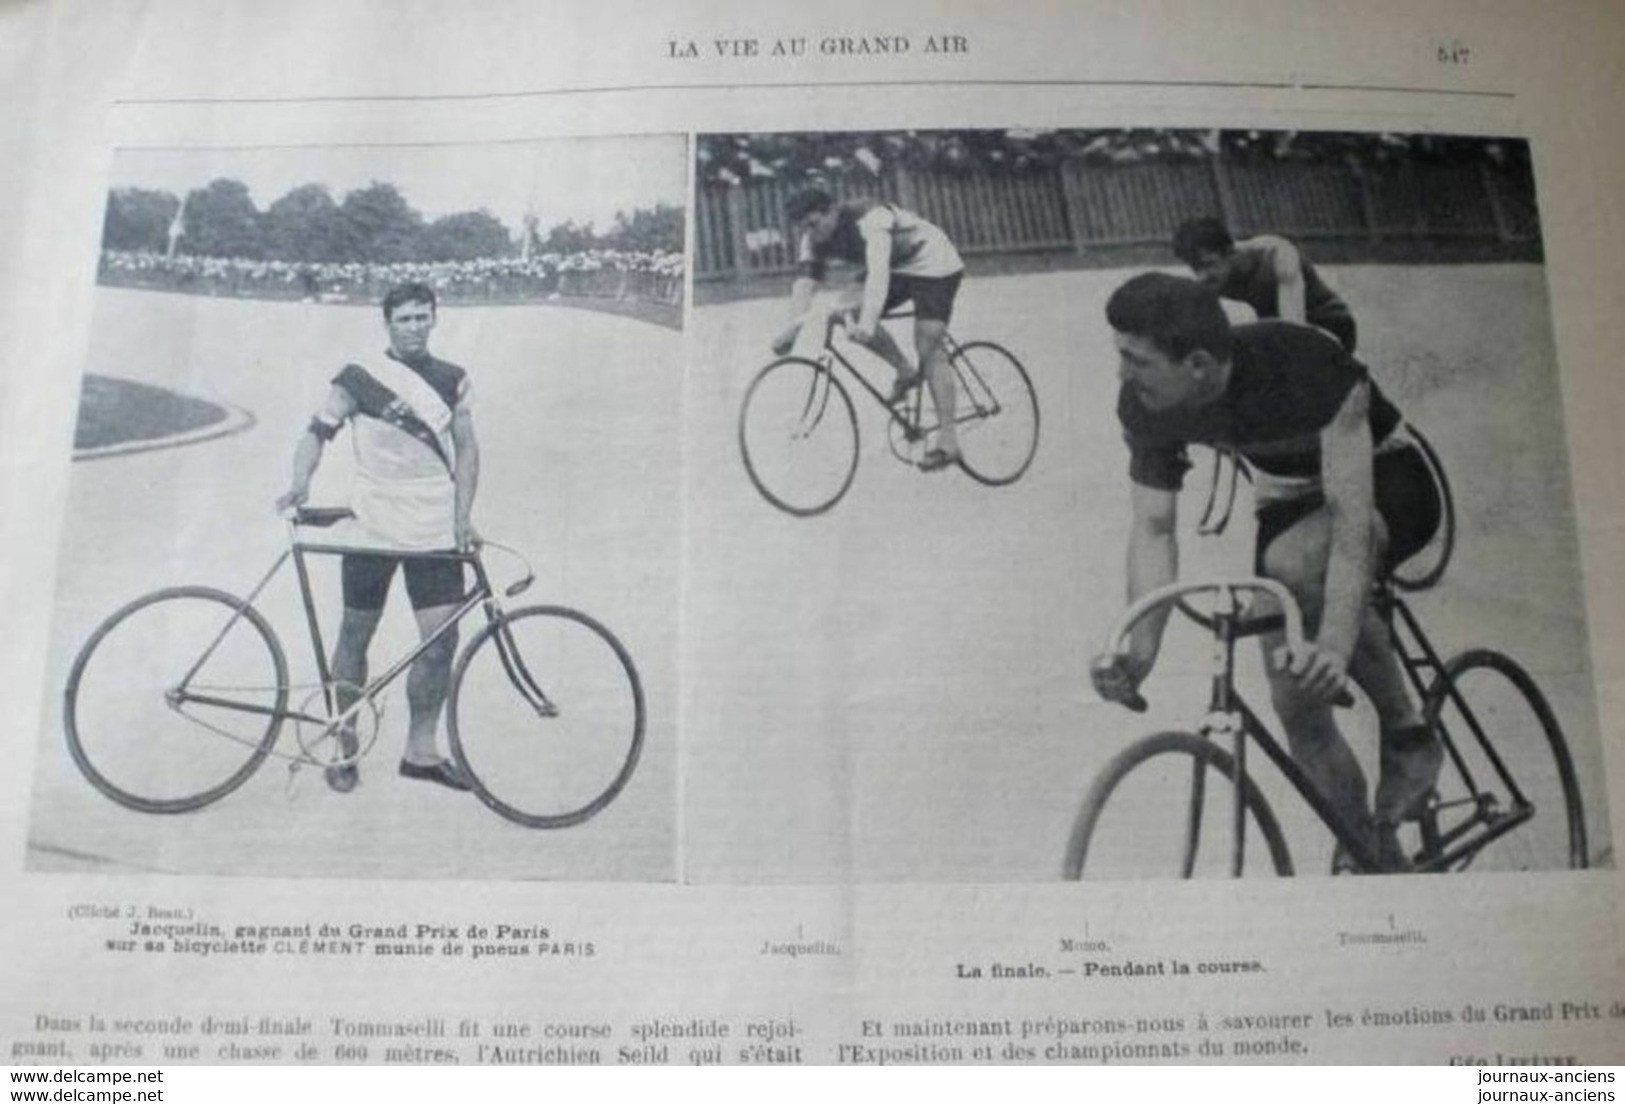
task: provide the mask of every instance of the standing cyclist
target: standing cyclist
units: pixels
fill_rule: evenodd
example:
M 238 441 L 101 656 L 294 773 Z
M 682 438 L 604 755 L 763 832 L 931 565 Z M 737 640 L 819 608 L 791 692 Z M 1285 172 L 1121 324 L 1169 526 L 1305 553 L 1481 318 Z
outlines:
M 857 311 L 849 336 L 887 360 L 897 374 L 889 402 L 899 403 L 925 375 L 940 425 L 935 442 L 922 459 L 921 469 L 934 472 L 961 460 L 954 417 L 956 390 L 945 339 L 964 265 L 955 247 L 943 230 L 914 213 L 888 203 L 864 201 L 837 204 L 830 192 L 810 186 L 793 194 L 786 203 L 785 212 L 798 234 L 798 273 L 790 295 L 793 321 L 772 344 L 779 356 L 789 352 L 830 259 L 862 267 L 861 294 L 845 297 L 840 309 Z M 914 338 L 919 370 L 914 367 L 880 323 L 881 315 L 911 299 L 914 304 Z
M 382 303 L 389 346 L 382 353 L 346 365 L 333 379 L 328 398 L 297 443 L 291 489 L 278 500 L 279 510 L 303 504 L 326 444 L 349 422 L 357 462 L 350 506 L 370 539 L 400 551 L 466 550 L 477 540 L 469 518 L 479 476 L 479 454 L 473 427 L 471 388 L 464 369 L 430 355 L 427 341 L 438 317 L 434 291 L 420 282 L 391 287 Z M 453 615 L 463 596 L 463 565 L 449 558 L 401 558 L 385 552 L 342 555 L 343 616 L 331 663 L 340 710 L 354 703 L 367 679 L 367 654 L 397 565 L 401 565 L 421 635 L 426 640 Z M 435 732 L 447 692 L 458 631 L 452 625 L 413 662 L 408 675 L 409 734 L 399 774 L 464 791 L 470 786 L 460 770 L 436 751 Z M 358 782 L 358 739 L 352 725 L 338 733 L 346 762 L 327 768 L 327 783 L 340 793 L 352 790 Z
M 1414 706 L 1386 627 L 1370 602 L 1374 577 L 1423 548 L 1440 522 L 1440 502 L 1424 460 L 1394 434 L 1401 416 L 1346 349 L 1317 329 L 1278 320 L 1231 327 L 1213 290 L 1192 280 L 1153 272 L 1127 281 L 1110 298 L 1106 310 L 1121 359 L 1118 413 L 1129 447 L 1132 512 L 1127 565 L 1129 601 L 1177 578 L 1176 505 L 1191 443 L 1229 447 L 1255 470 L 1259 520 L 1254 570 L 1285 585 L 1302 607 L 1309 644 L 1303 653 L 1277 663 L 1285 637 L 1278 630 L 1263 640 L 1272 698 L 1297 761 L 1354 836 L 1369 841 L 1384 870 L 1405 868 L 1396 826 L 1420 814 L 1442 766 L 1443 749 Z M 1369 694 L 1381 722 L 1381 775 L 1372 812 L 1364 776 L 1329 707 L 1347 675 Z M 1107 700 L 1127 701 L 1155 664 L 1167 610 L 1138 622 L 1124 655 L 1101 656 L 1091 672 L 1097 690 Z

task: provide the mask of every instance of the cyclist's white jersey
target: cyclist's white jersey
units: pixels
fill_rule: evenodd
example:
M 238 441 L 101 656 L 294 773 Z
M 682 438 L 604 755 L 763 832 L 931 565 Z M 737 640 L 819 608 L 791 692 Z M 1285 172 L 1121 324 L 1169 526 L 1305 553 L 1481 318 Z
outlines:
M 836 229 L 823 243 L 815 243 L 810 234 L 802 235 L 797 262 L 816 279 L 822 279 L 824 262 L 833 258 L 862 266 L 866 261 L 866 242 L 874 236 L 884 235 L 890 238 L 890 271 L 896 274 L 929 278 L 947 277 L 963 271 L 963 261 L 953 243 L 939 227 L 913 212 L 883 202 L 842 203 Z

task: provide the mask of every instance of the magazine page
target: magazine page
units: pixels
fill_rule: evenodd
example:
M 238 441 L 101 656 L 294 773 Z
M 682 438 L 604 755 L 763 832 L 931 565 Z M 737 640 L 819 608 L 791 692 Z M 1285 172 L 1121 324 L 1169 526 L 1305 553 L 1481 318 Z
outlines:
M 1608 7 L 1443 4 L 1335 10 L 1289 4 L 894 6 L 598 5 L 214 5 L 26 5 L 4 12 L 9 256 L 0 263 L 4 414 L 11 763 L 0 797 L 0 1039 L 8 1063 L 852 1064 L 1217 1062 L 1603 1064 L 1625 1057 L 1615 848 L 1621 605 L 1607 569 L 1620 549 L 1611 426 L 1625 401 L 1615 377 L 1619 154 L 1602 141 L 1623 27 Z

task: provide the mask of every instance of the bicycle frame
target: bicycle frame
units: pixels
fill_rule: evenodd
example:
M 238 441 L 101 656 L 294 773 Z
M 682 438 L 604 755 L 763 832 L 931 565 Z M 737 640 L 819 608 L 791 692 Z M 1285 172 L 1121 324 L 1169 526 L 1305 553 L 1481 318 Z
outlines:
M 401 551 L 300 540 L 299 524 L 324 524 L 336 519 L 322 510 L 289 517 L 289 543 L 216 634 L 178 684 L 165 694 L 172 709 L 190 703 L 321 726 L 324 738 L 353 722 L 357 714 L 435 643 L 452 630 L 477 607 L 484 607 L 488 622 L 501 624 L 502 610 L 478 551 Z M 453 612 L 436 629 L 359 690 L 356 699 L 341 711 L 337 698 L 337 685 L 331 674 L 312 591 L 307 555 L 343 555 L 349 553 L 386 554 L 399 559 L 448 559 L 472 567 L 476 584 L 463 595 Z M 293 562 L 327 715 L 319 718 L 301 710 L 278 709 L 192 691 L 188 685 L 237 622 L 289 561 Z M 545 717 L 557 711 L 523 662 L 506 631 L 499 629 L 496 640 L 505 673 L 530 706 Z M 528 575 L 505 592 L 512 598 L 530 584 Z M 297 758 L 310 760 L 307 752 Z
M 1447 681 L 1445 693 L 1464 719 L 1476 743 L 1516 803 L 1511 811 L 1503 811 L 1486 799 L 1456 741 L 1441 722 L 1434 725 L 1449 758 L 1474 797 L 1473 815 L 1451 829 L 1440 833 L 1435 810 L 1430 810 L 1421 822 L 1424 848 L 1432 857 L 1421 869 L 1429 871 L 1445 870 L 1472 857 L 1485 846 L 1534 817 L 1535 807 L 1526 797 L 1454 681 Z M 1389 632 L 1402 666 L 1414 690 L 1425 702 L 1444 677 L 1445 665 L 1406 602 L 1389 584 L 1378 585 L 1373 601 Z M 1482 834 L 1464 843 L 1457 843 L 1479 828 Z M 1432 681 L 1424 681 L 1423 672 L 1432 672 Z
M 1245 791 L 1247 744 L 1255 743 L 1327 827 L 1361 871 L 1380 869 L 1373 846 L 1349 827 L 1266 724 L 1250 708 L 1235 687 L 1235 643 L 1242 638 L 1284 629 L 1290 651 L 1301 647 L 1303 636 L 1298 608 L 1281 585 L 1265 578 L 1230 582 L 1175 583 L 1148 593 L 1126 611 L 1108 649 L 1119 652 L 1130 627 L 1153 609 L 1170 603 L 1214 634 L 1213 663 L 1208 711 L 1196 730 L 1206 738 L 1228 737 L 1236 769 L 1231 874 L 1240 876 L 1245 862 Z M 1425 872 L 1443 871 L 1469 861 L 1486 846 L 1530 819 L 1535 812 L 1454 682 L 1446 690 L 1494 770 L 1516 802 L 1507 812 L 1485 797 L 1453 734 L 1435 726 L 1447 754 L 1474 797 L 1473 814 L 1445 832 L 1439 830 L 1436 808 L 1422 817 L 1424 862 L 1416 868 Z M 1405 600 L 1384 580 L 1374 586 L 1373 600 L 1389 631 L 1402 666 L 1417 694 L 1425 701 L 1446 676 L 1444 663 Z M 1203 764 L 1197 764 L 1191 796 L 1184 861 L 1187 876 L 1194 867 L 1204 794 Z M 1243 590 L 1269 593 L 1281 607 L 1282 613 L 1249 616 L 1236 596 Z M 1196 591 L 1214 591 L 1218 597 L 1211 614 L 1195 610 L 1183 598 Z
M 826 318 L 820 361 L 830 372 L 837 361 L 863 388 L 897 425 L 908 441 L 917 441 L 934 427 L 923 423 L 923 409 L 919 401 L 895 404 L 861 372 L 836 344 L 835 333 L 849 325 L 844 312 L 833 311 Z M 955 424 L 961 424 L 985 416 L 997 414 L 999 409 L 995 398 L 990 409 L 982 411 L 977 393 L 966 374 L 975 375 L 975 367 L 967 360 L 955 361 L 965 365 L 960 383 L 971 399 L 968 415 L 955 414 Z M 945 353 L 951 359 L 960 357 L 961 345 L 945 330 L 943 337 Z M 913 318 L 912 310 L 883 314 L 882 321 Z M 983 394 L 993 397 L 984 381 L 977 377 L 975 381 Z

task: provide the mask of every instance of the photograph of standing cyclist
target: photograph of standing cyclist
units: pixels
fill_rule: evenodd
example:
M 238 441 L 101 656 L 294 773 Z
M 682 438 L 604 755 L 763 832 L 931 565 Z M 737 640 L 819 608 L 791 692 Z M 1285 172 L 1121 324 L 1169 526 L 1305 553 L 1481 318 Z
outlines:
M 676 877 L 676 710 L 687 145 L 682 135 L 505 140 L 424 136 L 410 107 L 382 112 L 362 142 L 320 134 L 256 145 L 254 126 L 119 148 L 111 162 L 95 299 L 70 473 L 27 861 L 36 870 L 346 878 L 670 881 Z
M 783 356 L 793 347 L 816 290 L 833 258 L 858 268 L 861 279 L 835 309 L 853 316 L 848 331 L 853 341 L 881 355 L 897 374 L 887 400 L 894 406 L 924 379 L 930 387 L 937 413 L 938 430 L 920 465 L 922 471 L 937 471 L 961 461 L 954 418 L 955 387 L 944 340 L 965 266 L 944 231 L 915 213 L 889 203 L 868 200 L 839 203 L 822 187 L 808 185 L 790 196 L 785 203 L 785 217 L 801 233 L 796 255 L 801 271 L 790 292 L 792 322 L 773 342 L 773 351 Z M 915 359 L 912 364 L 879 321 L 884 314 L 905 304 L 913 304 Z
M 464 368 L 432 356 L 428 348 L 438 309 L 434 291 L 424 283 L 410 282 L 391 287 L 380 304 L 389 341 L 384 353 L 348 363 L 333 379 L 331 393 L 298 440 L 293 461 L 293 486 L 275 503 L 280 511 L 304 506 L 325 445 L 348 423 L 358 464 L 349 503 L 366 538 L 406 550 L 469 549 L 477 539 L 471 520 L 479 473 L 479 454 L 474 430 L 472 385 Z M 448 689 L 457 640 L 456 628 L 436 634 L 452 615 L 464 592 L 463 566 L 450 560 L 396 559 L 386 552 L 354 553 L 342 557 L 343 614 L 332 660 L 338 709 L 348 708 L 367 681 L 367 649 L 376 630 L 393 575 L 400 567 L 422 636 L 434 643 L 413 662 L 407 685 L 410 716 L 406 752 L 397 768 L 400 776 L 466 792 L 470 785 L 455 763 L 437 753 L 435 734 Z M 325 769 L 327 785 L 339 792 L 351 792 L 360 781 L 358 735 L 348 726 L 338 733 L 343 760 Z

